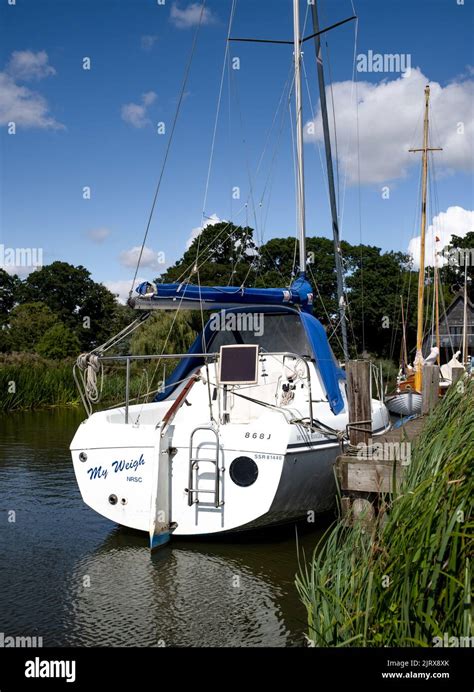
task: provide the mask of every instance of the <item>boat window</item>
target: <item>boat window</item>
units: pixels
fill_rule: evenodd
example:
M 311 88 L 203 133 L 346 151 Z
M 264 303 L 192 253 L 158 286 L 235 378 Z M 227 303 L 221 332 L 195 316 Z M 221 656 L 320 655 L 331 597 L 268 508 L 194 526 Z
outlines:
M 303 355 L 311 356 L 312 352 L 306 336 L 304 328 L 298 315 L 291 313 L 274 314 L 264 313 L 229 313 L 215 321 L 217 328 L 210 336 L 207 348 L 208 352 L 219 352 L 221 345 L 250 344 L 258 345 L 263 351 L 272 352 L 290 352 Z

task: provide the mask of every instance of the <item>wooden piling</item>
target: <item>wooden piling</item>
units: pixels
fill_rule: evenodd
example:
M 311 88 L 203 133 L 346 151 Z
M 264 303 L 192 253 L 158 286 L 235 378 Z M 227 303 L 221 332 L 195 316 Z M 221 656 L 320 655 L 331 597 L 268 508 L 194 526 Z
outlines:
M 438 402 L 439 398 L 439 381 L 440 377 L 439 372 L 439 366 L 432 364 L 427 364 L 423 366 L 422 406 L 422 414 L 425 415 L 429 414 L 434 408 Z
M 378 503 L 376 499 L 395 492 L 410 461 L 411 442 L 420 432 L 425 419 L 419 418 L 408 422 L 402 427 L 391 430 L 371 440 L 372 434 L 370 383 L 370 363 L 366 361 L 350 361 L 347 365 L 347 391 L 349 410 L 349 419 L 350 445 L 344 454 L 338 457 L 335 464 L 336 473 L 341 494 L 341 512 L 343 521 L 348 525 L 361 521 L 368 527 L 374 519 Z M 438 395 L 439 371 L 435 368 L 436 372 L 429 371 L 425 381 L 432 383 L 428 389 L 430 393 L 436 381 L 436 400 Z
M 352 360 L 347 363 L 346 371 L 347 375 L 347 389 L 349 413 L 349 437 L 351 446 L 356 446 L 360 443 L 368 445 L 372 432 L 370 384 L 370 362 L 366 360 Z

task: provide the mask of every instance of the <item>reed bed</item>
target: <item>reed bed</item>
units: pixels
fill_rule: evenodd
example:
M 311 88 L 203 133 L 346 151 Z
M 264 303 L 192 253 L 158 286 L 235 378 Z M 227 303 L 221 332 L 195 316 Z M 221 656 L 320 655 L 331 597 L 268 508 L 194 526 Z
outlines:
M 385 499 L 377 521 L 370 529 L 361 519 L 351 529 L 338 522 L 322 538 L 308 564 L 301 558 L 296 584 L 301 599 L 307 610 L 309 643 L 313 646 L 433 646 L 441 641 L 451 646 L 473 644 L 471 569 L 474 544 L 473 535 L 472 499 L 474 487 L 472 468 L 474 460 L 474 383 L 473 379 L 463 382 L 463 388 L 453 388 L 435 410 L 413 448 L 411 464 L 397 494 Z
M 46 359 L 34 354 L 22 354 L 0 356 L 0 411 L 27 410 L 59 406 L 74 406 L 82 403 L 72 374 L 74 358 L 59 361 Z M 125 368 L 120 366 L 110 366 L 105 369 L 101 403 L 110 406 L 123 402 L 125 395 Z M 132 398 L 145 393 L 151 378 L 152 366 L 144 367 L 134 362 L 131 369 L 130 388 Z

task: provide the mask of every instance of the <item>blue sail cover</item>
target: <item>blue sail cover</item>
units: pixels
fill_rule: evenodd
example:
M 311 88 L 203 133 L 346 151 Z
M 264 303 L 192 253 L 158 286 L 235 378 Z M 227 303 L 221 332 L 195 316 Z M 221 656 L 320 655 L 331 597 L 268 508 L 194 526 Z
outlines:
M 215 287 L 201 286 L 187 283 L 177 284 L 165 284 L 144 282 L 137 287 L 138 298 L 134 298 L 131 303 L 134 308 L 147 310 L 158 309 L 195 309 L 214 310 L 242 306 L 279 306 L 283 305 L 298 306 L 305 312 L 312 313 L 313 294 L 311 286 L 303 274 L 293 282 L 290 288 L 250 288 L 226 286 L 222 287 Z
M 282 312 L 299 316 L 311 353 L 306 355 L 310 355 L 316 362 L 332 412 L 336 415 L 344 409 L 344 403 L 339 385 L 340 381 L 345 379 L 345 373 L 338 365 L 329 344 L 325 330 L 321 324 L 313 315 L 284 306 Z M 162 391 L 155 397 L 155 401 L 165 400 L 183 380 L 195 370 L 204 364 L 203 358 L 192 355 L 212 351 L 212 341 L 216 334 L 213 330 L 211 321 L 209 321 L 204 330 L 196 338 L 188 352 L 191 357 L 181 360 L 177 367 L 166 381 Z M 282 307 L 270 306 L 259 310 L 266 314 L 281 313 Z M 226 309 L 226 313 L 252 311 L 247 308 Z

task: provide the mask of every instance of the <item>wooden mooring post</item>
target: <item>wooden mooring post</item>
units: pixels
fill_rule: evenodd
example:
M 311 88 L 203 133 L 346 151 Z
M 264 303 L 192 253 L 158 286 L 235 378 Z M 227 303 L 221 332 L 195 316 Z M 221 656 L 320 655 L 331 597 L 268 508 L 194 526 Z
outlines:
M 336 461 L 336 472 L 341 493 L 341 507 L 343 520 L 350 526 L 356 519 L 369 527 L 373 522 L 379 497 L 384 494 L 391 494 L 399 484 L 411 458 L 411 443 L 421 430 L 423 422 L 420 418 L 408 422 L 402 427 L 387 432 L 372 439 L 370 363 L 366 361 L 350 361 L 347 365 L 347 394 L 349 410 L 349 447 Z M 431 393 L 437 375 L 429 375 L 433 382 L 428 389 Z
M 349 411 L 349 436 L 350 444 L 355 447 L 360 443 L 368 445 L 371 436 L 372 430 L 371 403 L 370 362 L 366 360 L 354 360 L 348 362 L 346 370 L 347 376 L 347 391 Z
M 439 385 L 440 375 L 439 366 L 434 364 L 428 364 L 423 366 L 423 376 L 422 399 L 422 414 L 425 415 L 429 414 L 435 407 L 439 400 Z

